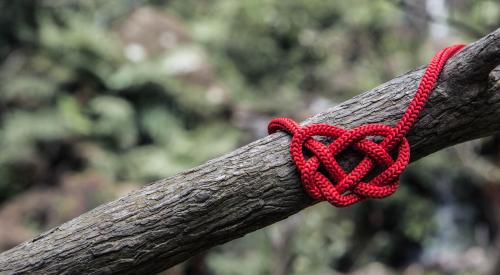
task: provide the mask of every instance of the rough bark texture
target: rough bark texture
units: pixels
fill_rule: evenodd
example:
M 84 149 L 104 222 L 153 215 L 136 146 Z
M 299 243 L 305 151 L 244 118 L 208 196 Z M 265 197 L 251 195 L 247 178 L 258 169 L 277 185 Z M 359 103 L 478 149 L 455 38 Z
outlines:
M 51 230 L 0 255 L 0 272 L 10 273 L 65 274 L 106 274 L 110 273 L 131 274 L 144 274 L 158 272 L 178 263 L 203 250 L 242 236 L 248 233 L 283 219 L 314 203 L 303 190 L 288 153 L 289 137 L 281 132 L 256 141 L 233 152 L 190 170 L 157 182 L 133 192 L 122 198 L 99 207 Z M 500 87 L 489 80 L 489 74 L 500 62 L 500 29 L 465 48 L 448 62 L 432 95 L 420 119 L 408 136 L 412 150 L 412 161 L 453 144 L 492 134 L 500 129 Z M 413 95 L 423 72 L 422 67 L 399 77 L 310 119 L 304 123 L 320 122 L 333 124 L 349 128 L 368 123 L 382 123 L 393 125 L 403 114 Z M 352 164 L 356 157 L 347 157 L 343 162 L 348 166 Z

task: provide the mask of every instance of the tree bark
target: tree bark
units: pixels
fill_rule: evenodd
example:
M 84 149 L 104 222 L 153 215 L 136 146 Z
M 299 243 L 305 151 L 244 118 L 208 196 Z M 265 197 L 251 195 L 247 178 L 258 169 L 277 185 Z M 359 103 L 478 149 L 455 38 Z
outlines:
M 289 136 L 283 133 L 276 133 L 249 144 L 233 152 L 190 170 L 141 188 L 120 199 L 100 206 L 0 255 L 0 273 L 75 274 L 147 274 L 161 271 L 182 261 L 206 249 L 240 237 L 248 233 L 283 219 L 315 203 L 304 191 L 289 155 Z M 413 161 L 446 147 L 465 141 L 489 135 L 500 130 L 500 85 L 488 75 L 500 62 L 500 28 L 494 32 L 468 46 L 449 60 L 421 116 L 408 135 L 411 147 Z M 349 128 L 368 123 L 382 123 L 393 126 L 404 113 L 424 71 L 424 67 L 409 72 L 307 120 L 305 124 L 322 122 Z M 349 155 L 342 160 L 343 165 L 352 166 L 359 156 Z

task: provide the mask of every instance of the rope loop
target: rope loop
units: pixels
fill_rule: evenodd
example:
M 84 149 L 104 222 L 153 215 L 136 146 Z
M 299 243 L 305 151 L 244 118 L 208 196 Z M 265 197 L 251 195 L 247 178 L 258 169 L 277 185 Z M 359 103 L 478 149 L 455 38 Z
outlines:
M 408 165 L 410 158 L 410 145 L 405 136 L 417 119 L 436 83 L 447 60 L 465 46 L 455 45 L 446 48 L 437 53 L 430 62 L 420 82 L 415 95 L 405 113 L 397 124 L 393 127 L 382 124 L 367 124 L 349 130 L 326 124 L 313 124 L 302 126 L 290 118 L 275 118 L 271 120 L 268 126 L 269 135 L 278 131 L 283 131 L 291 135 L 290 152 L 293 161 L 300 175 L 301 181 L 305 189 L 312 198 L 318 200 L 325 200 L 337 207 L 344 207 L 368 198 L 384 198 L 394 193 L 400 185 L 399 177 Z M 336 158 L 349 148 L 365 156 L 351 171 L 345 171 L 339 164 Z M 322 142 L 314 137 L 326 137 L 330 142 Z M 378 171 L 377 175 L 372 175 L 374 171 Z M 374 137 L 380 138 L 375 141 Z

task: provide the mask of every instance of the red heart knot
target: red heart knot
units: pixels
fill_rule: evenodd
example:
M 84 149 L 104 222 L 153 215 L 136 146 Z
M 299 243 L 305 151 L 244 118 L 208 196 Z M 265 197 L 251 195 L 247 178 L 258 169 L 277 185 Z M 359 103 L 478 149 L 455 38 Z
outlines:
M 394 193 L 400 185 L 399 177 L 408 165 L 410 158 L 410 145 L 405 136 L 410 128 L 416 121 L 437 81 L 446 61 L 465 46 L 455 45 L 446 48 L 437 53 L 430 62 L 421 80 L 414 97 L 405 113 L 397 124 L 393 127 L 382 124 L 367 124 L 349 130 L 326 124 L 312 124 L 301 126 L 293 120 L 288 118 L 276 118 L 270 121 L 268 128 L 269 135 L 278 131 L 283 131 L 291 135 L 290 152 L 293 161 L 300 175 L 301 181 L 305 189 L 312 198 L 318 200 L 325 200 L 337 207 L 344 207 L 368 198 L 384 198 Z M 336 158 L 348 149 L 351 149 L 363 155 L 362 160 L 349 171 L 345 171 L 338 162 Z M 322 142 L 314 137 L 325 137 L 330 142 Z M 379 172 L 373 176 L 374 171 Z M 375 141 L 374 137 L 380 137 Z

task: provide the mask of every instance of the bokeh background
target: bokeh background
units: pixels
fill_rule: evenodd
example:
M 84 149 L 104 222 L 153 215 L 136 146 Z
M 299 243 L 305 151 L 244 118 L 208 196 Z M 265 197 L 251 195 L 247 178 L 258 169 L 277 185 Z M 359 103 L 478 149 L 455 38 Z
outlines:
M 500 4 L 493 0 L 328 0 L 169 0 L 100 0 L 15 0 L 0 0 L 0 251 L 7 249 L 71 218 L 148 183 L 194 166 L 265 135 L 267 122 L 272 116 L 285 115 L 301 120 L 425 63 L 439 49 L 449 44 L 472 42 L 500 26 Z M 443 150 L 417 162 L 404 174 L 402 186 L 394 196 L 380 201 L 370 201 L 342 210 L 319 204 L 274 225 L 213 249 L 163 273 L 178 274 L 500 274 L 500 139 L 499 135 Z

